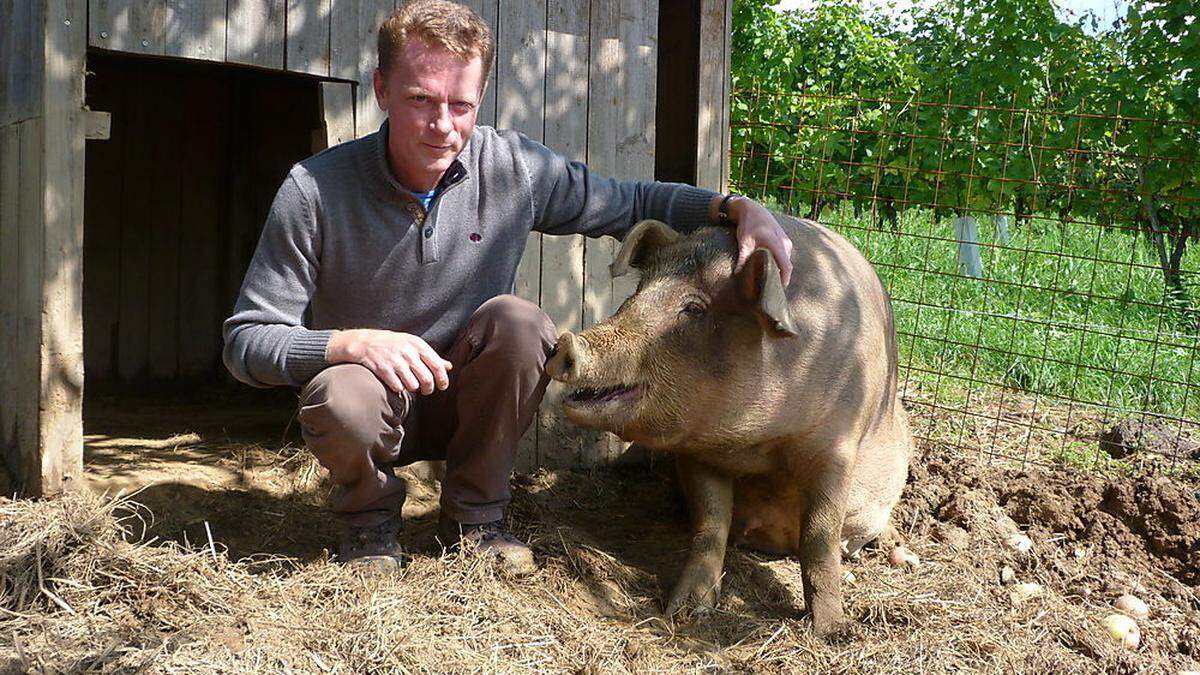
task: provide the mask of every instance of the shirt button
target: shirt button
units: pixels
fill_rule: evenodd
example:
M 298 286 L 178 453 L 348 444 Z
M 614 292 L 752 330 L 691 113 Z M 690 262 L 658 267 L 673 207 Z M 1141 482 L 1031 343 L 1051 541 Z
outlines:
M 424 235 L 426 239 L 431 238 L 433 234 L 433 228 L 431 227 L 426 227 L 424 230 Z

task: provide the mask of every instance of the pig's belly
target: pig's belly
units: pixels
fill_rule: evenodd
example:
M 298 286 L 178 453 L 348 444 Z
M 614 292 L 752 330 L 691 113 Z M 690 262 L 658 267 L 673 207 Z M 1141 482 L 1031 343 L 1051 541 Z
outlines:
M 796 482 L 761 476 L 740 477 L 735 483 L 735 496 L 730 535 L 734 544 L 773 555 L 794 555 L 799 549 L 800 526 L 805 510 L 804 500 Z M 863 507 L 852 500 L 847 509 L 843 526 L 843 551 L 852 553 L 881 534 L 888 522 L 888 511 Z
M 741 477 L 735 482 L 734 505 L 730 534 L 734 544 L 773 555 L 786 555 L 795 553 L 798 549 L 801 518 L 804 506 L 800 492 L 793 482 L 785 482 L 760 476 Z

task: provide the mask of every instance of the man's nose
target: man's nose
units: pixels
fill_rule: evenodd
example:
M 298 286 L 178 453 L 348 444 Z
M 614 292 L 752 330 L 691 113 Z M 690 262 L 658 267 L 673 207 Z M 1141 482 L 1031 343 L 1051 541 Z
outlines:
M 448 105 L 439 105 L 436 114 L 430 123 L 431 129 L 439 134 L 444 135 L 449 134 L 453 128 L 449 111 Z

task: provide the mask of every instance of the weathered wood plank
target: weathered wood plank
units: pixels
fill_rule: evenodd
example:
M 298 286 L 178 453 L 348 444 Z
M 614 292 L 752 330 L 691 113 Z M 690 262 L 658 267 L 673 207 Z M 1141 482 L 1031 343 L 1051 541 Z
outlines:
M 373 88 L 373 73 L 377 66 L 377 37 L 379 28 L 383 22 L 394 10 L 394 3 L 390 0 L 361 0 L 358 22 L 358 39 L 362 46 L 357 56 L 358 70 L 358 85 L 356 89 L 356 113 L 355 117 L 356 135 L 361 136 L 377 131 L 386 118 L 386 114 L 379 108 Z
M 202 60 L 225 61 L 226 55 L 227 5 L 219 0 L 166 0 L 165 55 Z
M 352 140 L 355 136 L 354 110 L 355 104 L 353 87 L 350 83 L 332 82 L 322 82 L 321 87 L 322 108 L 325 131 L 325 146 L 330 147 L 346 141 Z
M 655 111 L 657 76 L 657 3 L 640 0 L 621 0 L 622 8 L 619 23 L 620 39 L 623 53 L 622 96 L 625 112 L 621 117 L 622 126 L 617 143 L 617 175 L 625 179 L 650 180 L 654 179 Z
M 0 3 L 0 16 L 5 17 L 0 22 L 0 126 L 5 126 L 40 115 L 44 83 L 44 60 L 40 58 L 41 34 L 44 24 L 44 5 L 39 2 L 29 2 L 25 0 L 6 0 Z
M 17 472 L 20 458 L 17 434 L 17 419 L 21 411 L 18 405 L 18 388 L 21 365 L 18 351 L 20 230 L 20 177 L 21 163 L 19 125 L 0 126 L 0 290 L 0 356 L 0 456 L 9 468 Z
M 82 276 L 85 145 L 83 130 L 83 82 L 87 41 L 87 0 L 47 0 L 46 5 L 46 87 L 45 91 L 43 226 L 40 319 L 38 422 L 39 474 L 35 490 L 41 495 L 52 495 L 71 488 L 82 488 L 82 418 L 84 375 L 83 369 Z
M 729 10 L 729 0 L 701 0 L 700 31 L 698 136 L 696 182 L 698 186 L 718 191 L 725 191 L 726 166 L 725 138 L 728 127 L 728 68 L 726 59 Z
M 324 76 L 329 76 L 330 60 L 330 0 L 288 0 L 286 24 L 287 29 L 286 50 L 286 68 L 291 71 Z
M 547 30 L 545 144 L 571 161 L 585 161 L 587 153 L 587 121 L 586 112 L 588 89 L 588 0 L 549 0 L 547 8 Z M 541 306 L 560 331 L 578 332 L 582 327 L 584 236 L 544 236 L 542 244 Z M 562 385 L 552 381 L 541 408 L 538 430 L 539 462 L 541 466 L 571 466 L 580 464 L 591 452 L 596 436 L 583 431 L 566 421 L 561 414 Z
M 225 177 L 228 164 L 228 87 L 220 76 L 201 76 L 186 87 L 183 100 L 186 110 L 202 110 L 205 114 L 190 116 L 186 121 L 186 132 L 180 139 L 179 162 L 189 168 L 182 184 L 180 224 L 179 311 L 179 374 L 185 378 L 210 377 L 218 366 L 221 345 L 220 326 L 228 309 L 221 295 L 221 224 L 225 211 Z
M 618 20 L 619 2 L 602 0 L 590 3 L 590 42 L 588 112 L 588 167 L 599 174 L 613 175 L 617 168 L 617 138 L 621 125 L 621 111 L 618 106 L 623 86 L 623 69 Z M 583 310 L 583 324 L 585 328 L 607 317 L 614 307 L 612 279 L 607 268 L 613 259 L 614 243 L 611 239 L 591 239 L 585 243 L 585 294 Z
M 618 133 L 616 175 L 625 180 L 654 180 L 655 112 L 657 74 L 657 3 L 640 0 L 621 0 L 622 7 L 619 25 L 624 64 L 622 82 L 623 88 L 622 95 L 624 114 L 619 117 L 622 125 Z M 633 274 L 613 280 L 612 307 L 617 307 L 636 291 L 637 279 Z
M 167 17 L 168 13 L 166 0 L 89 0 L 89 43 L 93 46 L 105 49 L 137 53 L 161 55 L 165 53 Z
M 142 152 L 154 170 L 148 175 L 138 199 L 145 207 L 145 235 L 149 258 L 147 262 L 149 280 L 147 300 L 147 364 L 150 377 L 160 382 L 176 377 L 178 370 L 180 308 L 178 304 L 181 202 L 182 182 L 191 179 L 181 173 L 177 145 L 164 141 L 176 137 L 183 124 L 185 112 L 180 103 L 184 88 L 180 80 L 165 73 L 155 73 L 142 80 L 153 90 L 160 93 L 166 104 L 157 107 L 141 132 L 148 141 Z
M 14 469 L 24 490 L 37 490 L 41 475 L 39 436 L 40 405 L 41 401 L 40 360 L 42 298 L 45 230 L 44 173 L 44 117 L 38 117 L 19 124 L 19 170 L 18 225 L 17 342 L 14 359 L 16 387 L 14 402 L 16 414 L 16 436 L 19 449 Z
M 503 17 L 497 39 L 497 127 L 517 130 L 538 141 L 543 139 L 545 102 L 546 32 L 546 0 L 501 0 L 499 15 Z M 542 234 L 532 232 L 527 240 L 524 254 L 518 270 L 515 292 L 519 296 L 536 303 L 540 302 L 541 251 Z M 538 465 L 536 423 L 523 440 L 518 455 L 518 465 L 525 469 Z
M 496 106 L 498 89 L 496 85 L 497 71 L 496 64 L 493 63 L 476 120 L 477 124 L 487 126 L 495 126 L 497 111 Z M 463 4 L 470 7 L 487 23 L 491 30 L 494 38 L 498 41 L 499 21 L 499 0 L 464 0 Z M 497 44 L 497 57 L 499 51 Z
M 138 102 L 133 92 L 129 92 L 122 113 L 126 127 L 132 131 L 121 140 L 125 160 L 120 202 L 121 252 L 118 324 L 117 371 L 121 381 L 129 382 L 145 377 L 147 373 L 149 336 L 148 314 L 150 278 L 148 269 L 150 259 L 148 247 L 152 218 L 145 196 L 145 187 L 152 179 L 157 167 L 153 165 L 147 144 L 153 140 L 132 130 L 146 129 L 151 125 L 154 112 Z
M 226 61 L 279 69 L 284 68 L 285 56 L 285 22 L 286 8 L 283 0 L 234 0 L 228 3 L 226 50 Z
M 359 36 L 359 24 L 363 0 L 330 0 L 330 33 L 329 42 L 330 64 L 329 73 L 331 77 L 354 81 L 358 81 L 359 71 L 359 58 L 362 51 L 372 49 L 373 43 L 369 41 L 363 41 Z
M 503 18 L 498 43 L 498 62 L 497 127 L 517 130 L 534 140 L 541 141 L 544 135 L 546 54 L 545 50 L 546 30 L 546 1 L 513 0 L 502 3 L 501 12 Z M 541 235 L 535 233 L 530 236 L 517 278 L 517 294 L 534 302 L 540 301 L 540 259 Z

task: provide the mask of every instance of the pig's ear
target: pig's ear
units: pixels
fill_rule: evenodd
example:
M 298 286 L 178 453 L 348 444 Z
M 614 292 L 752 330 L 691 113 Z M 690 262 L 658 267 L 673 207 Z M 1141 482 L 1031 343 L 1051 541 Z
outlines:
M 781 279 L 780 271 L 770 251 L 764 248 L 758 248 L 752 253 L 737 276 L 738 289 L 741 296 L 753 309 L 764 328 L 776 336 L 787 337 L 797 336 L 798 332 L 793 321 Z
M 640 222 L 625 236 L 620 249 L 610 267 L 612 277 L 619 277 L 629 272 L 630 268 L 641 268 L 655 251 L 664 245 L 679 239 L 682 235 L 660 221 L 648 219 Z

